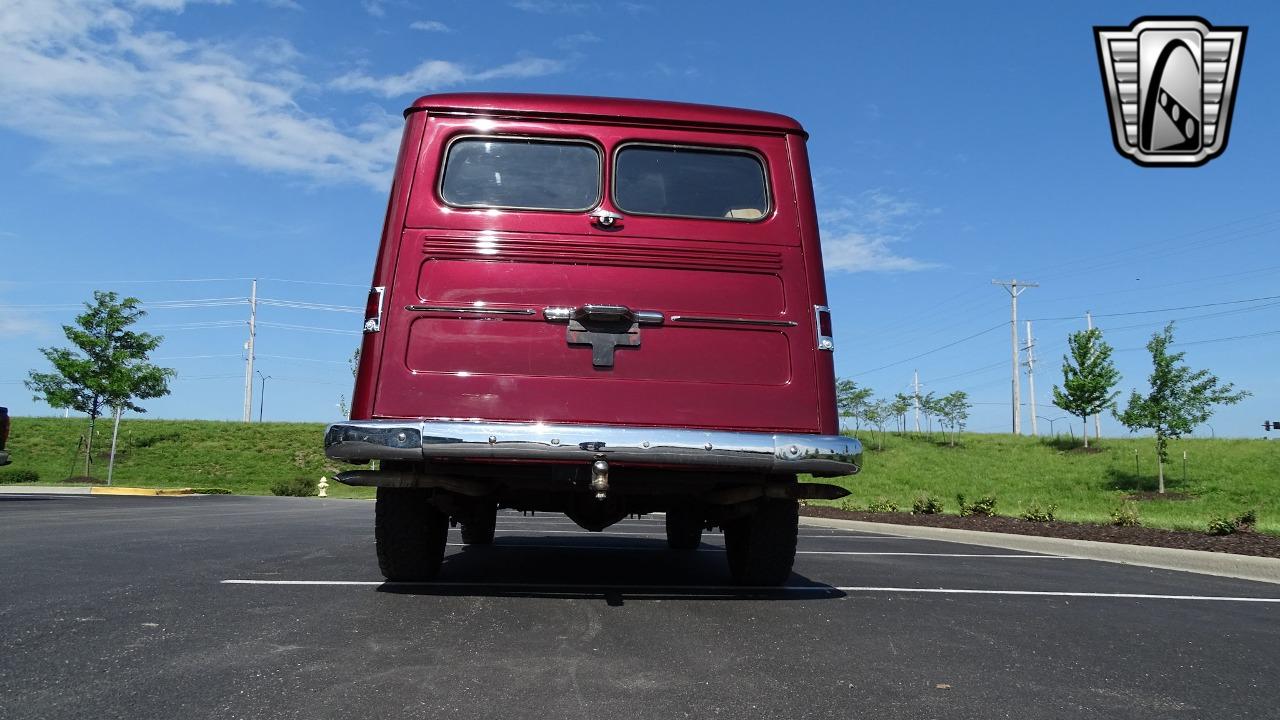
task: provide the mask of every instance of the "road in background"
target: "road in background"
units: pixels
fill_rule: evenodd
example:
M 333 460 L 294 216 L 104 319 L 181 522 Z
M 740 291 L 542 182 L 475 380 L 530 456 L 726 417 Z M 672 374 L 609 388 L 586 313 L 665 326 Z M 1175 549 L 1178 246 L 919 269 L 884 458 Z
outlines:
M 583 533 L 561 516 L 502 514 L 494 547 L 451 546 L 437 585 L 388 585 L 377 582 L 370 502 L 252 497 L 133 498 L 0 496 L 0 718 L 231 718 L 402 717 L 498 718 L 861 717 L 898 718 L 1261 717 L 1280 707 L 1280 586 L 934 541 L 803 527 L 795 576 L 784 591 L 739 590 L 729 585 L 719 533 L 708 533 L 700 552 L 666 551 L 660 516 L 626 521 L 601 534 Z

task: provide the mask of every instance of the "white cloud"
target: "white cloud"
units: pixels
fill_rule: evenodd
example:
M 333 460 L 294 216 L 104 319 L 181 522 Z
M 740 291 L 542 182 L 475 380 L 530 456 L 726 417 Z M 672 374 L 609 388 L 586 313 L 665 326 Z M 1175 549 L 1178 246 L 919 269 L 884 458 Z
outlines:
M 362 0 L 362 6 L 369 15 L 380 18 L 385 16 L 385 7 L 382 0 Z
M 0 309 L 0 337 L 11 338 L 21 335 L 47 336 L 51 330 L 49 325 L 34 318 L 6 311 Z
M 827 205 L 818 213 L 821 228 L 824 266 L 826 271 L 861 272 L 894 272 L 915 271 L 936 268 L 937 264 L 897 254 L 892 246 L 901 242 L 919 223 L 920 219 L 935 212 L 912 201 L 904 200 L 880 190 L 872 190 L 857 196 L 820 197 L 820 205 Z
M 593 44 L 602 42 L 602 38 L 589 31 L 573 34 L 559 38 L 553 42 L 557 47 L 563 50 L 573 50 L 580 46 L 588 44 Z
M 540 14 L 579 14 L 598 7 L 593 3 L 570 0 L 517 0 L 511 3 L 511 7 L 524 11 Z
M 452 32 L 452 29 L 444 23 L 436 20 L 421 20 L 410 23 L 410 29 L 428 32 L 440 32 L 445 33 Z
M 359 71 L 348 73 L 333 80 L 330 85 L 336 89 L 350 91 L 366 91 L 389 98 L 415 93 L 433 91 L 465 83 L 486 81 L 496 79 L 538 77 L 563 71 L 564 62 L 552 59 L 531 57 L 483 70 L 475 71 L 457 63 L 441 60 L 427 60 L 405 73 L 380 77 L 374 77 Z
M 140 30 L 138 19 L 153 8 L 174 12 L 184 8 L 183 0 L 136 0 L 122 3 L 109 0 L 9 0 L 0 6 L 0 125 L 51 143 L 67 163 L 112 163 L 126 158 L 165 162 L 178 158 L 231 161 L 254 169 L 292 173 L 320 181 L 358 181 L 384 190 L 396 149 L 402 119 L 380 109 L 372 109 L 348 128 L 304 110 L 295 96 L 308 85 L 293 65 L 299 53 L 285 40 L 262 42 L 249 49 L 211 42 L 184 40 L 170 33 Z
M 265 5 L 273 8 L 290 10 L 295 11 L 301 11 L 305 8 L 296 0 L 258 0 Z

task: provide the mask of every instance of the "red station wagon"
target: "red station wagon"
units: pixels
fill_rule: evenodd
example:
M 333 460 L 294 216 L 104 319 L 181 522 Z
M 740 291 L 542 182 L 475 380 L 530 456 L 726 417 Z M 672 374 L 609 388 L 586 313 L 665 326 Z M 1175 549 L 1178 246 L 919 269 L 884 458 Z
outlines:
M 832 335 L 803 127 L 790 118 L 772 113 L 681 103 L 565 96 L 461 93 L 425 96 L 409 107 L 370 294 L 351 419 L 329 426 L 324 440 L 328 457 L 355 462 L 379 461 L 376 470 L 352 470 L 336 476 L 343 483 L 378 487 L 375 532 L 380 569 L 389 580 L 430 580 L 441 567 L 450 521 L 460 524 L 464 543 L 492 543 L 498 508 L 565 513 L 586 530 L 599 531 L 631 514 L 664 512 L 669 546 L 679 551 L 698 547 L 704 529 L 722 528 L 730 574 L 741 585 L 777 585 L 789 578 L 795 553 L 799 499 L 843 497 L 841 487 L 797 481 L 801 473 L 827 478 L 859 472 L 862 446 L 839 432 L 834 392 Z

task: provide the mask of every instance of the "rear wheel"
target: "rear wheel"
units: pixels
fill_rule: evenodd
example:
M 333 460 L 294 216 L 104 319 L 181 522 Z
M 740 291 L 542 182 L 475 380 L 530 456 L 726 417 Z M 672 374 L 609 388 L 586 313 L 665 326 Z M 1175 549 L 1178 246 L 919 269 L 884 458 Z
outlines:
M 416 488 L 396 488 L 380 487 L 377 491 L 375 510 L 375 534 L 377 555 L 380 569 L 385 578 L 392 581 L 426 581 L 435 577 L 441 565 L 448 535 L 448 516 L 432 505 L 430 491 Z
M 749 515 L 728 522 L 723 526 L 728 564 L 733 581 L 741 585 L 782 585 L 791 574 L 796 549 L 798 530 L 798 502 L 792 499 L 766 499 L 760 501 L 755 511 Z
M 703 527 L 703 520 L 701 514 L 686 508 L 671 509 L 666 513 L 665 522 L 666 535 L 669 548 L 675 550 L 692 550 L 697 548 L 701 542 Z
M 489 545 L 493 543 L 495 537 L 497 504 L 487 504 L 484 509 L 460 521 L 460 532 L 463 542 L 468 545 Z

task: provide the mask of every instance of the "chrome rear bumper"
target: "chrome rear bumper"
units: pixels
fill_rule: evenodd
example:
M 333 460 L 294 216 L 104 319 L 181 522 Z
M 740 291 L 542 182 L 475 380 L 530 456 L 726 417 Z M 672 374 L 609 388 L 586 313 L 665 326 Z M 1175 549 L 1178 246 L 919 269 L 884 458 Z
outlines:
M 857 439 L 843 436 L 784 434 L 668 428 L 424 420 L 403 420 L 344 421 L 330 425 L 325 433 L 325 452 L 329 458 L 354 461 L 381 460 L 425 461 L 452 460 L 587 462 L 604 458 L 611 463 L 784 474 L 805 473 L 825 477 L 854 474 L 860 470 L 862 447 Z

